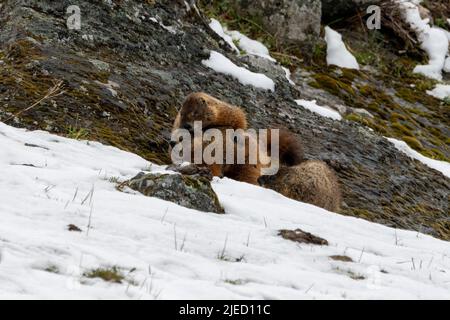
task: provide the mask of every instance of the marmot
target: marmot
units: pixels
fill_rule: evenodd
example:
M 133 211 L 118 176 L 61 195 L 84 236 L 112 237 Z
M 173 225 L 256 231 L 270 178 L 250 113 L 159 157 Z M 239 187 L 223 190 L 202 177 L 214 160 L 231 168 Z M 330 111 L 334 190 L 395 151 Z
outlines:
M 210 170 L 213 176 L 226 177 L 239 181 L 248 183 L 258 185 L 258 179 L 261 175 L 262 163 L 269 163 L 270 160 L 260 151 L 258 143 L 253 136 L 245 136 L 243 140 L 234 138 L 234 136 L 226 134 L 226 130 L 231 128 L 217 127 L 219 128 L 212 128 L 219 130 L 223 139 L 219 144 L 223 151 L 222 157 L 218 162 L 215 162 L 215 153 L 212 154 L 212 159 L 202 157 L 202 165 L 207 166 Z M 203 153 L 206 148 L 211 145 L 212 141 L 207 141 L 201 138 L 192 138 L 191 160 L 194 160 L 194 151 L 196 147 Z M 238 148 L 241 147 L 243 151 L 243 163 L 238 164 Z M 233 153 L 232 165 L 227 163 L 227 155 Z M 256 152 L 254 160 L 251 157 L 251 152 Z M 231 146 L 233 149 L 232 151 L 226 149 Z M 253 146 L 254 150 L 250 151 Z
M 247 129 L 247 120 L 246 115 L 242 109 L 217 99 L 203 92 L 191 93 L 185 100 L 181 109 L 178 114 L 174 123 L 173 129 L 183 128 L 192 131 L 194 127 L 194 121 L 202 121 L 202 127 L 204 131 L 210 128 L 224 127 L 232 129 Z
M 247 129 L 247 118 L 245 112 L 240 108 L 217 99 L 205 93 L 200 92 L 190 94 L 186 99 L 174 122 L 172 131 L 182 128 L 188 130 L 193 134 L 194 124 L 195 121 L 202 121 L 202 127 L 203 131 L 210 129 L 220 129 L 224 138 L 223 145 L 226 146 L 226 129 L 243 130 Z M 224 176 L 233 179 L 258 185 L 257 179 L 261 176 L 261 168 L 270 166 L 270 160 L 266 158 L 262 159 L 265 153 L 260 150 L 258 144 L 258 160 L 257 164 L 249 164 L 249 141 L 246 139 L 245 154 L 245 164 L 213 164 L 208 165 L 214 176 Z M 303 161 L 303 150 L 301 140 L 295 135 L 285 129 L 280 129 L 279 134 L 279 164 L 290 166 L 296 165 Z M 266 139 L 268 155 L 270 158 L 272 130 L 268 130 Z M 202 149 L 210 144 L 199 141 L 197 142 L 193 140 L 194 144 L 202 144 Z M 171 148 L 176 145 L 179 141 L 171 141 Z M 235 152 L 238 146 L 235 145 Z
M 260 185 L 274 190 L 292 199 L 312 204 L 323 208 L 330 211 L 339 212 L 342 200 L 340 184 L 334 172 L 325 162 L 316 160 L 309 160 L 292 167 L 282 167 L 276 175 L 270 176 L 261 176 L 258 180 Z

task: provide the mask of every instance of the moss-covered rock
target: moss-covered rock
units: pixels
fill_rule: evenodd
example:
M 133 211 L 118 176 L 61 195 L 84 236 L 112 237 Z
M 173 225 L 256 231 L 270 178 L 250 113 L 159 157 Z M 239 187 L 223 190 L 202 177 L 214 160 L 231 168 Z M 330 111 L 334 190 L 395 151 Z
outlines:
M 206 212 L 224 213 L 224 209 L 220 204 L 218 197 L 212 188 L 209 179 L 198 176 L 192 176 L 176 174 L 150 174 L 140 173 L 135 177 L 120 185 L 121 189 L 126 186 L 147 196 L 154 197 L 173 202 L 184 207 Z

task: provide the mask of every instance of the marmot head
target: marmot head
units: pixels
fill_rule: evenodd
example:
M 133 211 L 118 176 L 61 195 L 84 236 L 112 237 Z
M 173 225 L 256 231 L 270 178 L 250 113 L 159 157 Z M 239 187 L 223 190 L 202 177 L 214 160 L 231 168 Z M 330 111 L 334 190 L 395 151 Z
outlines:
M 193 93 L 188 96 L 185 101 L 180 111 L 179 128 L 186 129 L 193 133 L 194 125 L 194 121 L 202 121 L 202 127 L 204 130 L 214 123 L 216 116 L 214 109 L 209 106 L 207 101 L 208 97 L 205 93 Z

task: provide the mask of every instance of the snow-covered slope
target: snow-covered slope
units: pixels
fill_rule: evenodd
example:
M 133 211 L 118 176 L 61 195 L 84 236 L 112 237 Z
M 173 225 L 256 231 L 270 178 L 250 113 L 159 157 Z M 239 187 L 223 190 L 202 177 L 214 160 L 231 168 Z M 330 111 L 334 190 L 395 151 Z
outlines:
M 227 213 L 220 215 L 197 212 L 158 199 L 116 191 L 114 181 L 127 179 L 142 170 L 163 171 L 135 155 L 93 142 L 75 141 L 40 132 L 28 132 L 0 124 L 0 298 L 56 298 L 193 299 L 236 299 L 240 298 L 281 299 L 347 298 L 351 299 L 396 298 L 450 298 L 450 244 L 419 233 L 396 230 L 362 220 L 331 213 L 313 206 L 290 200 L 272 191 L 225 179 L 214 181 L 213 185 Z M 299 228 L 329 240 L 330 246 L 300 245 L 277 236 L 277 230 Z M 83 273 L 104 266 L 118 266 L 129 279 L 120 285 L 84 277 Z M 329 259 L 333 255 L 347 255 L 356 262 L 340 262 Z M 84 232 L 68 232 L 67 227 L 70 223 L 80 227 Z

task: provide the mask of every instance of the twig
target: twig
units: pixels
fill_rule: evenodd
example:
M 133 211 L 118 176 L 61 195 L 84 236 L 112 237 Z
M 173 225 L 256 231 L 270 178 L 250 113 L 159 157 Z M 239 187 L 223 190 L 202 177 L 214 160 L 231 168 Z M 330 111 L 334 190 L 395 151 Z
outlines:
M 363 248 L 358 262 L 359 264 L 361 262 L 365 249 L 366 248 Z
M 88 222 L 86 236 L 89 236 L 89 232 L 91 227 L 92 214 L 93 210 L 93 206 L 90 207 L 90 212 Z
M 177 241 L 176 224 L 174 224 L 174 225 L 174 237 L 175 251 L 176 251 L 178 250 Z
M 59 91 L 61 90 L 63 85 L 63 81 L 61 80 L 54 84 L 54 86 L 49 89 L 46 95 L 34 103 L 30 106 L 20 111 L 3 121 L 5 123 L 19 116 L 23 113 L 28 111 L 34 108 L 40 104 L 42 102 L 50 98 L 54 98 L 64 93 L 64 91 Z
M 218 257 L 220 260 L 224 260 L 225 256 L 226 248 L 228 240 L 228 233 L 225 238 L 224 245 L 222 251 L 219 255 Z
M 314 283 L 305 291 L 305 295 L 306 294 L 313 288 L 315 284 Z
M 182 243 L 180 247 L 180 252 L 182 252 L 184 250 L 185 244 L 187 237 L 187 232 L 186 232 L 183 239 Z

